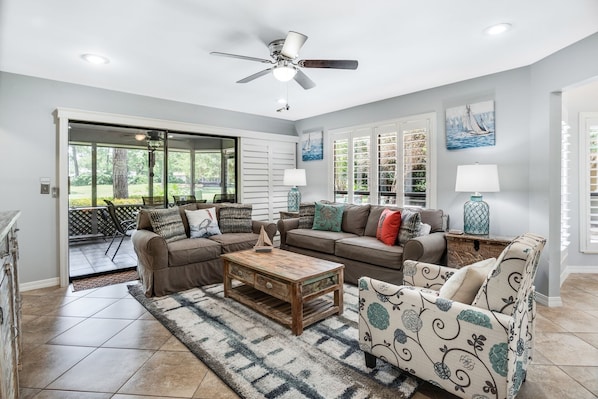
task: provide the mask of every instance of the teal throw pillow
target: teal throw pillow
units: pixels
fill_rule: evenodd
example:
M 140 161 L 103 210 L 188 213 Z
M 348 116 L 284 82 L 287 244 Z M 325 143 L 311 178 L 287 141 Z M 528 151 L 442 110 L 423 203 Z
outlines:
M 336 205 L 324 204 L 317 202 L 315 206 L 314 220 L 312 230 L 319 230 L 339 232 L 341 231 L 342 218 L 344 209 L 344 205 Z

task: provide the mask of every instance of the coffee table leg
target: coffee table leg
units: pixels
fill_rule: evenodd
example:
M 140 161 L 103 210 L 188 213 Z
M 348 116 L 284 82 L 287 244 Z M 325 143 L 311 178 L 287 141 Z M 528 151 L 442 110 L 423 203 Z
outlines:
M 229 295 L 228 294 L 231 288 L 231 279 L 229 273 L 229 269 L 230 265 L 228 260 L 224 259 L 223 262 L 223 275 L 224 293 L 224 297 L 228 297 Z
M 343 297 L 344 275 L 342 271 L 342 269 L 338 276 L 339 284 L 339 288 L 335 291 L 334 292 L 334 304 L 336 307 L 337 305 L 339 310 L 338 313 L 340 315 L 343 313 L 344 309 Z
M 292 330 L 293 334 L 298 336 L 302 334 L 303 330 L 303 298 L 301 290 L 301 285 L 298 283 L 291 285 L 291 300 Z

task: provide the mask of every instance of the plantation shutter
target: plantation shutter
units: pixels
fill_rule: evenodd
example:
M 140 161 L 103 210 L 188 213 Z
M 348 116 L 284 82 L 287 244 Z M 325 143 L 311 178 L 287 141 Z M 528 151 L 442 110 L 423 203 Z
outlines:
M 397 161 L 399 157 L 397 143 L 398 139 L 397 134 L 397 125 L 394 123 L 375 128 L 378 148 L 377 147 L 378 185 L 378 204 L 390 204 L 395 205 L 397 202 L 397 190 L 398 166 Z
M 242 138 L 241 143 L 241 190 L 243 203 L 252 204 L 253 210 L 252 216 L 254 220 L 276 222 L 279 217 L 279 211 L 287 211 L 287 195 L 290 188 L 282 185 L 284 169 L 296 168 L 296 142 L 280 142 L 268 140 L 248 139 Z
M 598 253 L 598 113 L 580 113 L 580 132 L 583 140 L 579 140 L 582 146 L 580 153 L 586 156 L 580 156 L 580 160 L 584 163 L 580 165 L 580 172 L 582 179 L 580 198 L 580 221 L 581 251 L 589 253 Z
M 371 129 L 360 129 L 354 135 L 352 148 L 353 152 L 353 196 L 352 203 L 361 204 L 370 203 L 370 187 L 372 177 L 371 172 L 372 157 L 371 146 Z
M 414 206 L 427 207 L 428 189 L 428 168 L 429 162 L 428 158 L 429 138 L 429 119 L 421 119 L 405 122 L 400 124 L 400 134 L 402 141 L 402 153 L 398 156 L 403 159 L 403 168 L 402 178 L 403 196 L 401 205 L 406 206 Z
M 348 202 L 348 190 L 349 184 L 348 180 L 349 166 L 349 139 L 348 134 L 336 134 L 333 143 L 333 174 L 334 198 L 336 202 Z

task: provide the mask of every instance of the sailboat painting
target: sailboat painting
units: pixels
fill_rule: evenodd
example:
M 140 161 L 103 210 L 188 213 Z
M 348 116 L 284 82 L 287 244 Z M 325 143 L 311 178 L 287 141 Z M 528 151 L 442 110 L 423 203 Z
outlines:
M 323 160 L 323 132 L 320 130 L 317 131 L 307 132 L 303 134 L 301 138 L 302 161 Z
M 495 145 L 495 124 L 494 101 L 485 101 L 446 109 L 446 146 L 448 150 L 452 150 Z

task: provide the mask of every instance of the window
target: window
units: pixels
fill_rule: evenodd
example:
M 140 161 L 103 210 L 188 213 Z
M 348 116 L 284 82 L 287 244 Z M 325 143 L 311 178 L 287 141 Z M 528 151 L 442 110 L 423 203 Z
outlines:
M 598 113 L 580 113 L 580 158 L 580 238 L 581 252 L 590 253 L 598 253 Z
M 569 158 L 570 150 L 570 132 L 569 134 L 570 127 L 566 122 L 562 121 L 561 140 L 561 260 L 565 259 L 567 255 L 568 247 L 570 243 L 570 220 L 569 216 L 570 210 L 570 199 L 569 176 L 570 162 Z
M 333 150 L 332 161 L 333 179 L 332 184 L 335 201 L 349 203 L 361 204 L 365 203 L 428 207 L 432 206 L 429 148 L 434 116 L 430 114 L 412 118 L 407 118 L 382 124 L 339 130 L 330 132 L 331 146 Z

